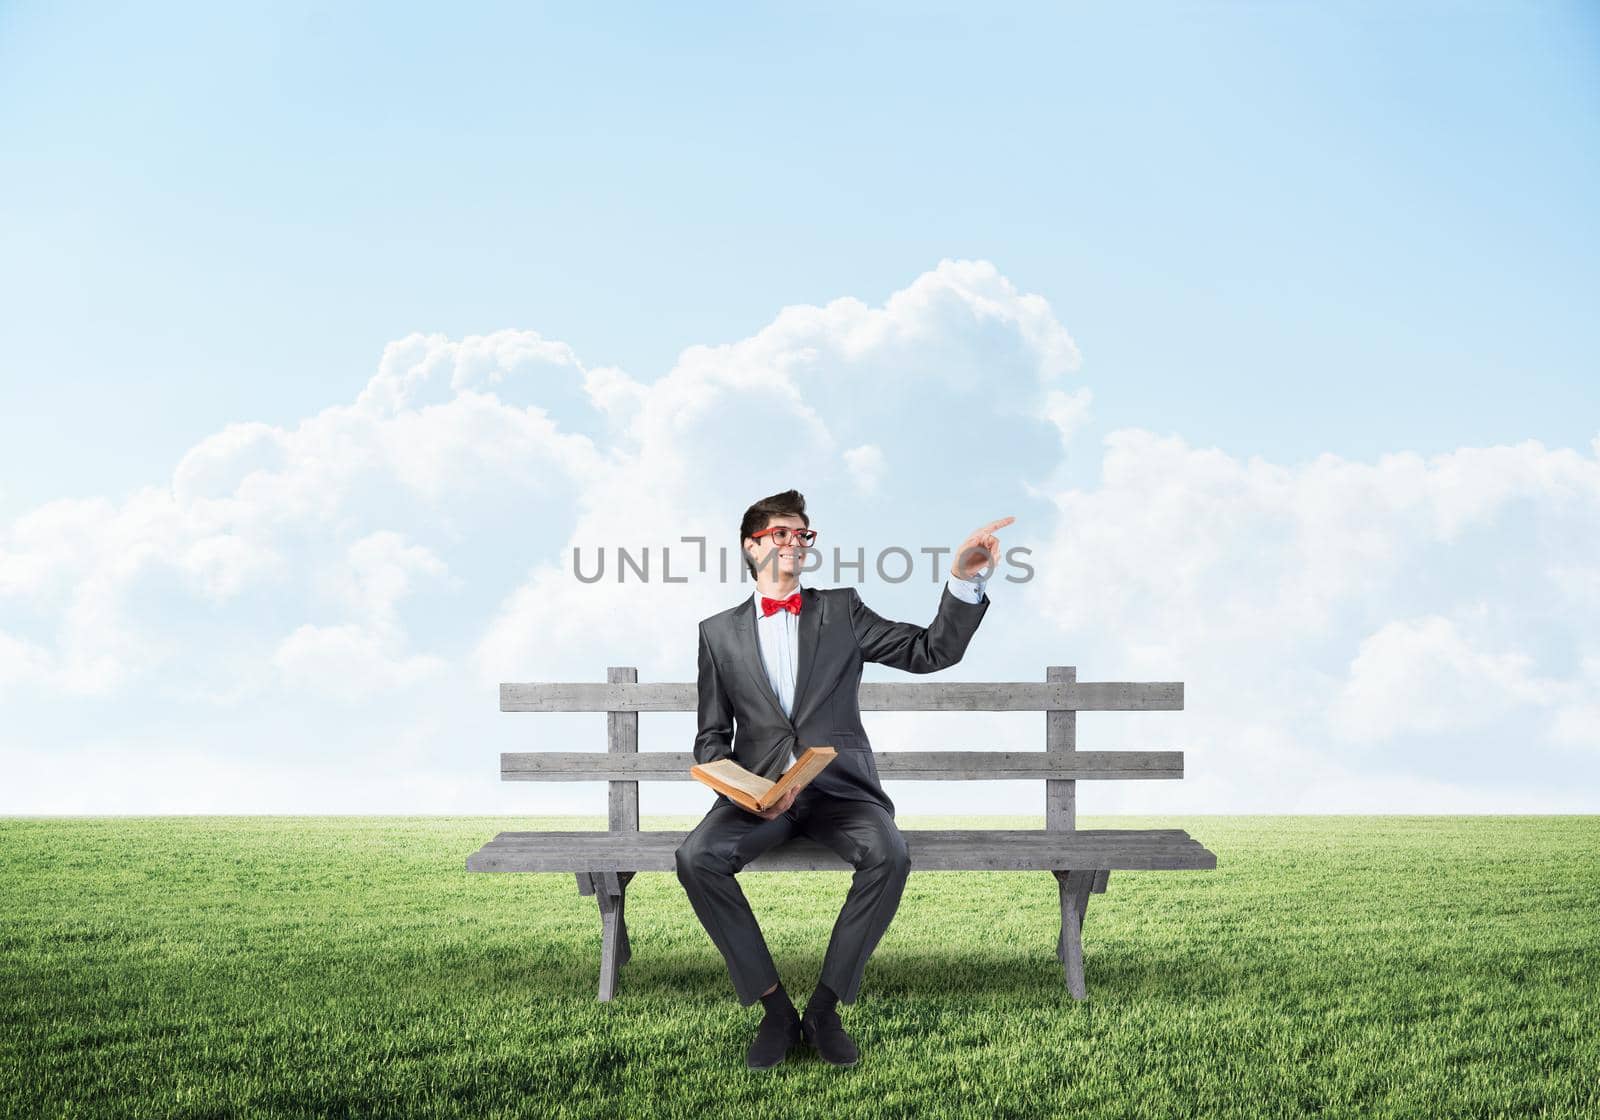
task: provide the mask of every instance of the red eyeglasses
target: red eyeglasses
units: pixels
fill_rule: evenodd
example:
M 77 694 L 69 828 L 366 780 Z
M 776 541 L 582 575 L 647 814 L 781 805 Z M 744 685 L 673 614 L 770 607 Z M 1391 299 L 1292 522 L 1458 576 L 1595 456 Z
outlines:
M 817 531 L 809 528 L 795 529 L 785 526 L 773 526 L 751 534 L 751 539 L 759 539 L 770 534 L 775 545 L 784 546 L 790 543 L 791 537 L 799 544 L 808 547 L 813 544 L 817 536 Z

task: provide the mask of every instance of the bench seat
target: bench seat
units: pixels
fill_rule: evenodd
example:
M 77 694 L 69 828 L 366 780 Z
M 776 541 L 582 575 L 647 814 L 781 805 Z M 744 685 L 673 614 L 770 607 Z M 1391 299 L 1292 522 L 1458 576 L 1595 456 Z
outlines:
M 1076 869 L 1114 870 L 1215 869 L 1217 856 L 1180 829 L 1047 831 L 1043 830 L 933 830 L 903 829 L 913 870 L 974 870 L 1041 871 Z M 648 831 L 621 833 L 605 831 L 502 832 L 467 859 L 468 871 L 587 872 L 675 871 L 675 853 L 689 833 L 682 831 Z M 745 865 L 747 871 L 851 870 L 851 865 L 833 851 L 807 837 L 795 837 Z

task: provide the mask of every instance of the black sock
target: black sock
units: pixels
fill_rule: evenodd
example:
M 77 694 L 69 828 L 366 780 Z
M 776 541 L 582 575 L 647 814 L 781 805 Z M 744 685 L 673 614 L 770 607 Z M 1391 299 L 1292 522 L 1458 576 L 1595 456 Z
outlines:
M 783 1016 L 798 1015 L 790 997 L 780 982 L 777 987 L 771 992 L 760 997 L 767 1015 L 774 1015 Z
M 834 1010 L 838 1000 L 838 996 L 826 984 L 819 981 L 817 987 L 808 1001 L 806 1012 Z

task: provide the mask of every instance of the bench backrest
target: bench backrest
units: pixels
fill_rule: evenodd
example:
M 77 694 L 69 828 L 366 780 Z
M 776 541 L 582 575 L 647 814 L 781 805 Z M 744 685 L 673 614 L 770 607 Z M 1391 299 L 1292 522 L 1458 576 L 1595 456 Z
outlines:
M 1044 682 L 862 683 L 858 701 L 862 711 L 1042 711 L 1045 715 L 1045 750 L 1032 752 L 966 751 L 874 751 L 880 779 L 955 780 L 1035 779 L 1044 781 L 1046 829 L 1074 831 L 1076 823 L 1076 780 L 1182 778 L 1183 752 L 1170 750 L 1077 751 L 1077 712 L 1083 711 L 1183 710 L 1183 682 L 1077 682 L 1075 665 L 1047 667 Z M 609 667 L 607 683 L 502 683 L 499 708 L 504 712 L 607 712 L 608 752 L 504 752 L 501 756 L 502 779 L 528 781 L 609 781 L 609 828 L 613 831 L 639 831 L 638 788 L 639 781 L 691 781 L 692 751 L 638 751 L 640 711 L 697 712 L 698 694 L 696 683 L 638 683 L 635 667 Z

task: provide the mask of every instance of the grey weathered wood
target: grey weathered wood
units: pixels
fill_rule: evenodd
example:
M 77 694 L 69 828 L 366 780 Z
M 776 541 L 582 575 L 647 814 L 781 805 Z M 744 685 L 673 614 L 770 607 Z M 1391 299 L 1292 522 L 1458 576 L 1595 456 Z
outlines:
M 598 998 L 603 1001 L 613 997 L 620 967 L 632 957 L 625 919 L 626 886 L 634 875 L 632 871 L 608 872 L 577 872 L 579 894 L 596 896 L 602 924 L 601 965 Z
M 1103 891 L 1109 871 L 1102 869 L 1088 872 L 1090 876 L 1090 884 L 1084 895 L 1082 907 L 1078 911 L 1078 918 L 1080 934 L 1086 918 L 1087 896 L 1088 892 Z M 1053 873 L 1057 879 L 1062 904 L 1065 905 L 1069 899 L 1066 872 L 1058 870 Z M 1062 961 L 1066 962 L 1066 928 L 1064 924 L 1058 937 L 1057 954 Z
M 628 962 L 631 958 L 631 947 L 625 917 L 625 906 L 627 885 L 635 873 L 631 871 L 618 872 L 619 890 L 617 912 L 617 929 L 619 941 L 619 966 Z
M 1076 798 L 1075 779 L 1047 779 L 1045 783 L 1045 824 L 1047 829 L 1071 831 L 1076 827 Z M 1053 710 L 1045 712 L 1046 730 L 1046 753 L 1058 756 L 1076 754 L 1076 711 Z M 1076 666 L 1049 666 L 1046 671 L 1047 682 L 1056 685 L 1073 685 L 1076 680 Z
M 1055 870 L 1051 872 L 1058 883 L 1059 904 L 1063 911 L 1068 904 L 1069 896 L 1066 887 L 1065 871 Z M 1066 925 L 1064 920 L 1059 929 L 1056 950 L 1057 958 L 1064 963 L 1066 959 Z
M 1178 828 L 1152 829 L 1081 829 L 1069 834 L 1040 829 L 904 829 L 901 835 L 924 846 L 967 845 L 982 841 L 997 846 L 1031 846 L 1042 841 L 1085 847 L 1112 842 L 1160 844 L 1188 839 L 1187 831 Z M 503 831 L 491 843 L 539 845 L 586 851 L 603 849 L 633 853 L 648 853 L 686 837 L 689 833 L 670 830 L 624 833 L 605 830 L 562 830 Z M 796 838 L 768 850 L 784 851 L 787 844 L 801 842 Z
M 1062 964 L 1067 987 L 1073 998 L 1081 1000 L 1087 997 L 1083 969 L 1081 936 L 1082 922 L 1095 873 L 1091 870 L 1054 871 L 1059 886 L 1061 909 L 1061 931 L 1058 941 L 1058 951 Z
M 1184 829 L 1081 829 L 1069 834 L 1040 829 L 904 829 L 902 835 L 925 846 L 947 844 L 967 845 L 986 838 L 997 846 L 1028 845 L 1047 840 L 1068 844 L 1078 841 L 1084 846 L 1115 841 L 1158 844 L 1189 838 Z M 672 837 L 684 838 L 688 833 L 666 830 L 623 833 L 606 830 L 562 830 L 505 831 L 498 834 L 492 843 L 552 845 L 586 851 L 605 848 L 623 852 L 649 852 L 671 842 Z M 786 850 L 780 844 L 773 851 Z
M 967 682 L 943 681 L 932 683 L 862 683 L 858 694 L 862 711 L 1044 711 L 1049 710 L 1110 711 L 1183 710 L 1183 682 L 1089 682 L 1069 684 L 1026 682 Z M 698 701 L 696 683 L 617 683 L 555 682 L 551 683 L 503 683 L 500 687 L 500 709 L 505 712 L 697 711 Z
M 622 923 L 623 883 L 618 873 L 607 871 L 595 876 L 596 890 L 602 921 L 601 963 L 598 1000 L 607 1001 L 613 998 L 619 969 L 624 960 L 622 948 L 626 941 L 625 928 Z
M 634 781 L 611 781 L 608 795 L 610 828 L 614 830 L 639 831 L 638 782 Z M 607 716 L 608 732 L 608 752 L 613 758 L 638 756 L 639 716 L 638 711 L 610 711 Z M 637 682 L 637 670 L 633 667 L 609 667 L 608 680 L 614 684 Z
M 1096 871 L 1093 883 L 1091 890 L 1095 893 L 1104 893 L 1108 883 L 1109 873 L 1109 869 L 1101 869 Z
M 1039 830 L 904 830 L 912 870 L 1051 870 L 1076 867 L 1103 869 L 1199 869 L 1215 867 L 1215 855 L 1181 830 L 1078 830 L 1070 834 Z M 675 871 L 675 850 L 689 833 L 680 831 L 626 833 L 561 831 L 500 834 L 468 859 L 468 870 L 501 871 Z M 796 837 L 770 850 L 744 866 L 744 871 L 850 870 L 850 865 L 834 851 L 808 838 Z
M 1178 779 L 1183 776 L 1183 751 L 1118 750 L 1066 752 L 1018 751 L 873 751 L 880 777 L 907 780 L 1038 780 L 1058 777 L 1109 780 Z M 581 752 L 502 752 L 501 761 L 503 781 L 611 781 L 613 790 L 620 785 L 633 786 L 635 808 L 637 781 L 695 781 L 688 769 L 695 763 L 692 751 L 660 751 L 621 753 Z M 1075 718 L 1070 713 L 1049 713 L 1047 717 Z M 631 716 L 637 720 L 637 713 L 613 713 Z

